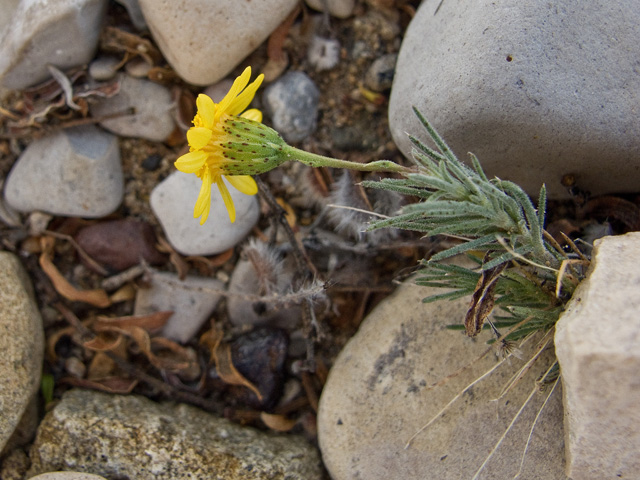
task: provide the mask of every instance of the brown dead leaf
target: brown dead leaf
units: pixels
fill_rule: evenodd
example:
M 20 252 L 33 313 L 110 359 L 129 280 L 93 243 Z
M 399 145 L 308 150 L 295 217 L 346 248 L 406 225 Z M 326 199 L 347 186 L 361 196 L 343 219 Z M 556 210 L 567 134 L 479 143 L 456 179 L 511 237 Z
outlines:
M 63 377 L 61 382 L 72 386 L 115 394 L 130 394 L 139 381 L 135 379 L 128 379 L 117 377 L 110 377 L 99 380 L 94 380 L 82 379 L 74 377 Z
M 170 262 L 174 265 L 177 271 L 179 279 L 182 280 L 186 277 L 189 269 L 189 266 L 182 256 L 176 252 L 174 248 L 169 244 L 169 242 L 162 237 L 158 237 L 158 245 L 155 247 L 162 253 L 168 253 L 170 258 Z
M 110 351 L 116 350 L 122 342 L 123 336 L 118 334 L 118 335 L 109 334 L 109 332 L 103 332 L 92 339 L 84 342 L 82 345 L 90 350 L 101 352 Z
M 134 286 L 130 283 L 124 285 L 115 292 L 111 294 L 110 299 L 112 303 L 117 303 L 135 299 L 136 294 L 136 290 Z
M 111 26 L 108 26 L 103 29 L 100 40 L 101 48 L 107 51 L 121 53 L 125 52 L 133 56 L 139 55 L 152 66 L 157 65 L 162 61 L 162 55 L 152 42 L 137 35 Z
M 266 426 L 275 431 L 282 432 L 286 432 L 291 430 L 296 424 L 296 420 L 286 418 L 284 415 L 270 414 L 265 412 L 261 412 L 260 417 L 262 421 Z
M 479 278 L 472 297 L 469 308 L 465 317 L 465 328 L 467 336 L 474 337 L 481 331 L 485 322 L 491 313 L 494 307 L 495 299 L 494 295 L 496 286 L 501 273 L 507 267 L 508 261 L 490 269 L 484 270 Z M 485 255 L 485 262 L 487 257 Z
M 111 302 L 107 294 L 103 289 L 87 290 L 78 290 L 70 284 L 58 270 L 52 262 L 53 252 L 53 247 L 55 243 L 55 239 L 49 236 L 41 237 L 42 252 L 39 258 L 39 262 L 42 269 L 49 278 L 58 293 L 69 300 L 87 303 L 102 308 L 110 306 Z
M 106 331 L 113 331 L 114 328 L 127 330 L 132 327 L 138 327 L 150 332 L 158 330 L 164 326 L 173 313 L 173 311 L 162 311 L 144 315 L 136 315 L 120 317 L 111 317 L 99 316 L 94 326 L 95 332 Z
M 76 331 L 73 326 L 69 326 L 58 330 L 51 334 L 47 335 L 46 346 L 47 355 L 51 362 L 55 363 L 57 360 L 57 355 L 55 352 L 55 348 L 59 340 L 64 337 L 73 335 Z

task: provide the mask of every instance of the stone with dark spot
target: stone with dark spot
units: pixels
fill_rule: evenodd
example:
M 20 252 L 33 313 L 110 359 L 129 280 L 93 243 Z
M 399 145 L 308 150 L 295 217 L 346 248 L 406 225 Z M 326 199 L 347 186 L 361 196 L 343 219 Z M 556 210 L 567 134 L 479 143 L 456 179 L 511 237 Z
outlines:
M 150 264 L 160 264 L 166 262 L 166 256 L 162 254 L 155 248 L 156 240 L 155 233 L 150 225 L 141 221 L 130 219 L 107 221 L 84 227 L 76 236 L 76 240 L 80 246 L 91 258 L 110 271 L 121 271 L 137 264 L 143 259 Z

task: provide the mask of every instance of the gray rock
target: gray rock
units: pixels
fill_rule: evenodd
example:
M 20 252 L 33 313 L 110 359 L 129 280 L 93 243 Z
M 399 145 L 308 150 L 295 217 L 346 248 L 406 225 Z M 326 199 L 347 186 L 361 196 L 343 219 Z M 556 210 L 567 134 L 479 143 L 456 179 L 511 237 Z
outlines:
M 446 325 L 463 322 L 469 299 L 422 304 L 421 299 L 434 293 L 437 289 L 405 284 L 369 314 L 356 334 L 341 352 L 330 372 L 321 397 L 318 414 L 318 436 L 324 462 L 334 480 L 355 479 L 470 479 L 480 467 L 530 393 L 537 391 L 536 379 L 550 364 L 552 355 L 547 355 L 504 397 L 494 402 L 511 376 L 523 365 L 531 348 L 523 348 L 524 360 L 511 358 L 455 402 L 447 412 L 429 427 L 418 433 L 421 428 L 471 382 L 496 365 L 494 352 L 479 358 L 491 336 L 487 331 L 474 341 L 459 332 L 446 329 Z M 562 436 L 562 396 L 558 385 L 538 420 L 526 455 L 521 479 L 564 479 L 564 448 Z M 511 479 L 517 473 L 531 426 L 547 395 L 535 394 L 478 479 Z M 440 386 L 428 388 L 467 364 L 471 365 Z M 527 347 L 534 347 L 536 342 L 531 340 Z M 417 432 L 409 447 L 404 447 Z
M 397 54 L 388 54 L 382 56 L 375 60 L 367 71 L 365 78 L 365 86 L 375 91 L 380 92 L 387 90 L 391 88 L 395 72 L 395 67 L 397 60 Z
M 116 57 L 98 57 L 90 63 L 88 72 L 93 79 L 99 81 L 104 81 L 109 80 L 115 77 L 117 73 L 117 66 L 121 63 Z
M 150 30 L 164 56 L 179 75 L 190 84 L 205 86 L 217 82 L 233 70 L 243 59 L 260 45 L 280 24 L 297 4 L 298 0 L 254 0 L 248 2 L 233 0 L 192 0 L 188 2 L 158 2 L 154 0 L 140 0 L 139 3 Z
M 339 18 L 346 18 L 352 15 L 355 5 L 355 0 L 305 0 L 305 3 L 310 7 L 315 10 L 323 12 L 325 8 L 325 2 L 329 14 Z
M 312 480 L 322 478 L 317 451 L 301 438 L 291 435 L 276 435 L 237 425 L 187 405 L 159 404 L 135 395 L 118 396 L 89 391 L 72 390 L 66 393 L 53 411 L 49 412 L 41 424 L 31 454 L 32 465 L 29 475 L 55 470 L 85 471 L 111 478 L 126 478 L 164 480 L 183 478 L 223 478 L 227 480 L 275 479 Z
M 640 449 L 640 392 L 637 381 L 640 364 L 640 323 L 637 318 L 640 307 L 640 233 L 634 232 L 623 236 L 609 237 L 596 241 L 589 274 L 575 292 L 572 300 L 557 324 L 555 337 L 556 351 L 561 368 L 566 412 L 565 423 L 568 475 L 575 479 L 585 480 L 631 478 L 640 478 L 640 461 L 637 454 Z
M 424 114 L 458 155 L 462 158 L 469 152 L 476 154 L 489 175 L 515 181 L 536 197 L 543 181 L 551 197 L 564 197 L 568 195 L 560 180 L 564 174 L 575 174 L 581 188 L 596 194 L 625 191 L 636 192 L 640 181 L 637 153 L 640 149 L 640 117 L 635 109 L 640 102 L 640 76 L 637 60 L 637 40 L 640 36 L 640 9 L 635 1 L 621 0 L 580 3 L 565 1 L 551 3 L 541 0 L 514 3 L 509 1 L 426 0 L 422 2 L 405 35 L 399 57 L 389 105 L 390 128 L 394 139 L 405 155 L 409 156 L 410 144 L 405 132 L 427 138 L 410 108 L 415 105 Z M 601 174 L 605 165 L 608 174 Z
M 231 223 L 222 199 L 215 185 L 212 186 L 212 203 L 209 218 L 203 226 L 198 218 L 193 218 L 193 211 L 201 186 L 201 181 L 196 175 L 174 172 L 153 189 L 150 198 L 151 208 L 161 224 L 168 240 L 174 248 L 184 255 L 212 255 L 220 253 L 236 245 L 246 236 L 256 223 L 259 217 L 259 207 L 256 197 L 243 194 L 232 187 L 228 187 L 236 209 L 236 222 Z
M 68 129 L 34 141 L 27 147 L 14 165 L 6 181 L 4 194 L 6 202 L 18 211 L 26 212 L 41 210 L 55 215 L 87 217 L 101 217 L 111 213 L 118 207 L 123 197 L 123 177 L 117 138 L 93 126 L 82 126 Z
M 42 321 L 34 296 L 31 283 L 18 258 L 9 252 L 0 252 L 0 326 L 0 350 L 3 354 L 3 359 L 0 363 L 0 432 L 0 453 L 14 432 L 39 387 L 44 349 L 44 337 Z
M 31 0 L 13 1 L 9 0 L 2 3 L 2 14 L 3 20 L 0 24 L 0 77 L 5 87 L 12 89 L 23 89 L 47 79 L 50 75 L 46 65 L 50 64 L 62 69 L 78 66 L 88 62 L 93 56 L 96 48 L 107 3 L 105 0 Z
M 184 343 L 189 341 L 198 331 L 208 318 L 217 305 L 221 295 L 214 290 L 224 290 L 224 284 L 217 279 L 188 276 L 181 281 L 176 274 L 164 272 L 157 272 L 152 275 L 150 288 L 139 288 L 136 295 L 134 311 L 135 316 L 162 311 L 174 311 L 162 331 L 162 336 Z
M 317 124 L 318 105 L 320 93 L 313 81 L 304 73 L 299 70 L 287 73 L 266 88 L 263 95 L 263 102 L 266 113 L 270 116 L 273 122 L 273 126 L 283 137 L 287 142 L 298 142 L 303 140 L 315 131 Z
M 97 117 L 130 111 L 134 113 L 102 121 L 99 125 L 121 136 L 142 138 L 154 141 L 164 141 L 171 133 L 175 126 L 171 112 L 174 107 L 170 92 L 166 88 L 151 81 L 133 78 L 123 73 L 120 77 L 120 92 L 113 97 L 102 99 L 91 105 L 90 110 L 92 116 Z

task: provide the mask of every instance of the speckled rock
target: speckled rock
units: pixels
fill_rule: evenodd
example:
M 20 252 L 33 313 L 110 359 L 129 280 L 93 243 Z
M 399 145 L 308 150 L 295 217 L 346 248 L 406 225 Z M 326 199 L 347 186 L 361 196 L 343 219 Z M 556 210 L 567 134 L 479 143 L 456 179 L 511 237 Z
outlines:
M 228 188 L 234 202 L 237 214 L 235 223 L 231 223 L 225 206 L 217 188 L 213 185 L 211 212 L 206 223 L 201 226 L 199 218 L 193 218 L 193 209 L 201 187 L 201 181 L 196 175 L 174 172 L 152 190 L 150 199 L 151 207 L 163 228 L 168 240 L 175 249 L 186 255 L 211 255 L 220 253 L 236 245 L 246 236 L 256 223 L 259 217 L 259 206 L 256 197 L 243 194 L 232 187 Z
M 567 451 L 567 475 L 575 479 L 587 480 L 640 478 L 640 461 L 637 454 L 640 449 L 640 391 L 637 380 L 640 366 L 640 322 L 638 318 L 640 307 L 640 233 L 634 232 L 623 236 L 609 237 L 596 241 L 589 274 L 575 292 L 572 300 L 557 324 L 555 337 L 556 351 L 561 368 L 566 411 L 565 424 Z
M 237 425 L 187 405 L 159 404 L 135 395 L 118 396 L 89 391 L 72 390 L 66 393 L 59 404 L 43 419 L 31 453 L 32 466 L 28 474 L 32 475 L 53 470 L 68 470 L 88 472 L 110 478 L 134 478 L 138 480 L 173 480 L 179 478 L 218 478 L 228 480 L 272 479 L 277 480 L 313 480 L 322 478 L 318 454 L 305 440 L 291 435 L 276 435 Z
M 249 2 L 233 0 L 218 0 L 214 2 L 206 0 L 194 0 L 187 2 L 158 2 L 154 0 L 140 0 L 140 6 L 152 34 L 165 57 L 178 74 L 189 83 L 202 86 L 214 83 L 230 73 L 243 59 L 260 45 L 287 16 L 297 4 L 297 0 L 253 0 Z
M 599 0 L 586 3 L 534 1 L 516 3 L 504 0 L 486 0 L 471 2 L 464 0 L 424 0 L 405 34 L 399 56 L 389 107 L 390 128 L 394 139 L 405 155 L 409 156 L 411 146 L 405 132 L 428 138 L 411 110 L 414 105 L 425 115 L 461 159 L 470 151 L 477 156 L 489 175 L 515 181 L 535 197 L 544 182 L 551 197 L 565 197 L 569 195 L 560 182 L 563 174 L 576 174 L 579 187 L 594 194 L 637 190 L 640 183 L 640 116 L 636 110 L 640 100 L 640 72 L 637 61 L 637 40 L 640 36 L 640 10 L 636 2 L 627 0 Z M 604 165 L 608 174 L 602 175 Z
M 489 332 L 482 333 L 475 341 L 458 332 L 446 329 L 446 325 L 463 322 L 469 299 L 422 304 L 421 299 L 434 293 L 436 289 L 405 284 L 391 297 L 384 300 L 363 322 L 358 332 L 343 349 L 331 369 L 320 400 L 318 415 L 318 435 L 324 462 L 334 480 L 356 479 L 379 480 L 469 479 L 473 477 L 530 393 L 538 391 L 535 381 L 550 363 L 550 354 L 534 366 L 513 390 L 499 400 L 495 401 L 511 376 L 523 365 L 531 348 L 522 348 L 525 360 L 512 358 L 465 394 L 438 420 L 416 436 L 406 449 L 408 441 L 457 394 L 474 380 L 497 364 L 493 351 L 481 359 L 477 358 L 488 348 L 485 342 L 491 338 Z M 538 420 L 526 455 L 521 479 L 565 480 L 561 389 L 558 384 Z M 516 474 L 533 421 L 547 395 L 535 393 L 501 446 L 480 474 L 479 479 L 511 479 Z M 471 366 L 437 388 L 428 388 L 470 362 Z
M 387 90 L 391 88 L 395 72 L 395 67 L 397 60 L 397 54 L 386 54 L 376 59 L 367 71 L 365 78 L 365 86 L 370 89 L 379 92 Z
M 12 89 L 23 89 L 47 79 L 50 75 L 47 65 L 51 64 L 63 70 L 86 63 L 93 57 L 98 41 L 105 10 L 107 4 L 106 0 L 22 0 L 2 2 L 2 15 L 3 19 L 0 23 L 0 77 L 5 87 Z
M 326 4 L 328 12 L 330 15 L 340 18 L 347 18 L 352 14 L 355 6 L 355 0 L 326 0 Z M 318 11 L 324 11 L 325 0 L 305 0 L 305 3 L 310 7 Z
M 152 275 L 150 288 L 138 288 L 135 303 L 134 314 L 139 315 L 163 311 L 173 311 L 173 314 L 163 328 L 162 335 L 166 337 L 183 343 L 189 341 L 197 332 L 206 321 L 218 303 L 221 295 L 214 292 L 224 289 L 224 284 L 217 279 L 188 276 L 181 280 L 176 274 L 165 272 L 157 272 Z
M 39 210 L 56 215 L 86 217 L 101 217 L 111 213 L 119 206 L 123 197 L 123 180 L 118 141 L 116 137 L 93 126 L 83 126 L 68 129 L 33 141 L 25 150 L 14 165 L 7 178 L 4 191 L 5 199 L 9 205 L 19 211 L 26 212 Z
M 39 387 L 44 349 L 44 337 L 42 321 L 33 293 L 32 285 L 18 258 L 9 252 L 0 252 L 0 326 L 0 349 L 4 358 L 0 363 L 0 436 L 0 452 L 14 432 Z
M 137 137 L 155 141 L 164 141 L 176 127 L 171 112 L 174 107 L 170 92 L 167 88 L 147 80 L 133 78 L 128 75 L 123 74 L 119 76 L 120 82 L 120 92 L 112 97 L 99 100 L 91 105 L 90 109 L 92 116 L 97 117 L 111 115 L 132 110 L 135 114 L 120 116 L 99 122 L 102 127 L 119 135 L 129 137 Z
M 266 88 L 263 95 L 264 110 L 273 122 L 273 126 L 283 137 L 287 142 L 300 142 L 313 133 L 317 125 L 318 104 L 320 95 L 319 91 L 311 78 L 301 71 L 293 71 L 287 73 Z

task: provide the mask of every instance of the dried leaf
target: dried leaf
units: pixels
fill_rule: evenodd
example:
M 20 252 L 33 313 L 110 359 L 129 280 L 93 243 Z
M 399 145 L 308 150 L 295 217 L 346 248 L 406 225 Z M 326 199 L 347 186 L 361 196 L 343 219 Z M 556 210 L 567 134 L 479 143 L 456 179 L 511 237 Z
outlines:
M 88 290 L 78 290 L 70 284 L 58 270 L 52 262 L 53 248 L 55 241 L 52 237 L 41 237 L 42 252 L 39 258 L 40 265 L 45 274 L 48 276 L 57 292 L 64 297 L 72 301 L 78 301 L 90 304 L 102 308 L 109 307 L 111 303 L 106 292 L 102 289 Z
M 117 303 L 135 299 L 136 291 L 135 287 L 131 284 L 126 284 L 119 289 L 110 296 L 111 303 Z
M 159 64 L 162 60 L 162 56 L 158 49 L 154 46 L 152 42 L 137 35 L 114 27 L 107 26 L 103 29 L 100 41 L 101 47 L 105 50 L 115 52 L 126 52 L 132 55 L 138 55 L 145 59 L 151 66 Z
M 291 430 L 296 424 L 296 420 L 290 419 L 287 418 L 283 415 L 270 414 L 265 412 L 261 412 L 260 417 L 263 423 L 268 427 L 273 430 L 280 432 L 286 432 Z
M 259 390 L 241 374 L 237 370 L 233 364 L 230 345 L 221 343 L 223 336 L 222 332 L 216 329 L 212 329 L 201 336 L 200 342 L 206 345 L 210 348 L 212 358 L 216 366 L 217 372 L 221 379 L 227 384 L 245 386 L 255 394 L 260 402 L 263 398 Z
M 162 311 L 144 315 L 137 315 L 111 318 L 99 315 L 94 327 L 95 332 L 104 331 L 113 331 L 114 328 L 127 330 L 132 327 L 138 327 L 150 332 L 158 330 L 164 326 L 173 313 L 173 311 Z
M 104 352 L 96 352 L 89 365 L 87 371 L 87 378 L 91 380 L 97 380 L 113 376 L 116 369 L 116 363 L 111 357 Z M 113 353 L 119 354 L 123 354 L 127 353 L 122 349 L 126 348 L 124 342 L 121 342 L 120 344 Z
M 186 276 L 190 267 L 187 263 L 164 238 L 158 236 L 158 244 L 156 248 L 163 253 L 168 253 L 170 257 L 170 261 L 176 268 L 178 276 L 182 281 Z
M 115 350 L 122 343 L 123 335 L 109 335 L 108 332 L 104 332 L 101 334 L 96 336 L 92 339 L 84 342 L 83 345 L 84 347 L 94 351 L 102 352 Z
M 74 334 L 76 330 L 73 326 L 67 326 L 69 327 L 62 328 L 51 334 L 47 335 L 46 346 L 47 355 L 51 362 L 54 363 L 57 361 L 57 355 L 55 352 L 55 348 L 58 342 L 61 338 L 66 336 L 70 336 Z
M 126 379 L 118 377 L 111 377 L 98 380 L 94 380 L 82 379 L 74 377 L 66 377 L 61 379 L 61 382 L 77 387 L 101 391 L 114 394 L 130 394 L 139 381 L 134 379 Z
M 469 308 L 465 317 L 465 326 L 466 334 L 470 337 L 475 337 L 482 329 L 484 323 L 491 313 L 494 307 L 495 299 L 495 289 L 501 273 L 507 267 L 508 261 L 493 268 L 483 271 L 476 285 Z

